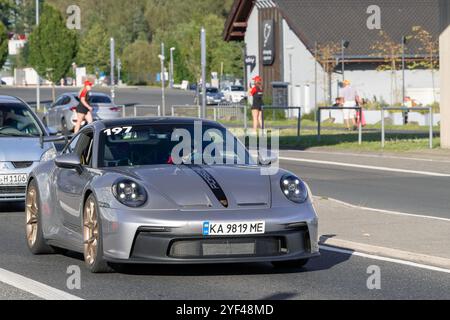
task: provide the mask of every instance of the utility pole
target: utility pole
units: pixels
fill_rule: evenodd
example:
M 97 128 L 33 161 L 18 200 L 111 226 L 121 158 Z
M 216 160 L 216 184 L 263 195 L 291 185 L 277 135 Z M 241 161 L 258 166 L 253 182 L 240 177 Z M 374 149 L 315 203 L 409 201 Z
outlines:
M 164 43 L 161 43 L 161 53 L 159 56 L 161 63 L 161 79 L 162 99 L 162 114 L 164 118 L 166 114 L 165 89 L 165 66 L 164 68 L 165 60 L 165 47 Z
M 119 86 L 121 83 L 121 72 L 122 64 L 120 59 L 119 58 L 117 62 L 118 79 L 117 80 Z
M 345 50 L 349 47 L 350 43 L 350 42 L 346 40 L 342 40 L 341 44 L 342 52 L 341 62 L 342 64 L 342 73 L 343 81 L 346 80 L 345 77 Z
M 36 91 L 36 105 L 37 111 L 40 110 L 40 76 L 36 69 L 37 78 Z M 40 0 L 36 0 L 36 26 L 39 26 L 40 22 Z
M 206 118 L 206 57 L 206 31 L 204 27 L 202 27 L 201 32 L 201 65 L 202 73 L 202 99 L 201 114 L 201 118 L 204 119 Z
M 115 42 L 114 38 L 111 38 L 110 41 L 110 54 L 111 72 L 110 76 L 111 86 L 111 97 L 114 103 L 115 99 Z
M 174 60 L 173 53 L 175 50 L 175 48 L 173 47 L 171 48 L 170 49 L 170 74 L 169 78 L 170 82 L 170 88 L 173 89 L 174 85 Z

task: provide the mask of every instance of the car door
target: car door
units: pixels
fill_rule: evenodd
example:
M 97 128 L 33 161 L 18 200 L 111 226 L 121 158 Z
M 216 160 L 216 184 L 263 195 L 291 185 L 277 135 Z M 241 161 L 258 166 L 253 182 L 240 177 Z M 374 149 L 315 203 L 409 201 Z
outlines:
M 83 205 L 83 193 L 85 188 L 92 178 L 92 173 L 88 170 L 92 164 L 93 142 L 93 132 L 85 130 L 75 137 L 63 153 L 74 153 L 80 157 L 83 169 L 81 173 L 71 169 L 57 168 L 54 173 L 55 177 L 55 186 L 58 203 L 56 204 L 65 227 L 76 232 L 81 232 L 81 217 Z
M 57 107 L 60 105 L 63 99 L 62 97 L 61 97 L 57 99 L 57 101 L 53 104 L 51 105 L 48 111 L 46 119 L 47 123 L 47 126 L 54 129 L 57 129 L 58 124 L 56 122 Z
M 71 99 L 69 96 L 65 95 L 64 96 L 63 95 L 59 104 L 55 109 L 56 109 L 56 115 L 55 119 L 57 128 L 61 131 L 62 131 L 62 120 L 65 119 L 66 115 L 66 110 L 70 108 L 69 104 L 70 106 Z

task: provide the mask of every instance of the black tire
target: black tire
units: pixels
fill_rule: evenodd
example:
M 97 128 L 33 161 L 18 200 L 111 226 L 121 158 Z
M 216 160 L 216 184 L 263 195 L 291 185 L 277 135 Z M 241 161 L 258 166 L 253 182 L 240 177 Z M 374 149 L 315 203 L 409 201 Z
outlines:
M 309 259 L 299 259 L 301 260 L 282 261 L 277 261 L 272 262 L 272 265 L 276 268 L 301 268 L 305 266 L 309 261 Z
M 27 246 L 32 254 L 36 255 L 49 254 L 54 254 L 55 252 L 53 248 L 47 244 L 44 238 L 42 229 L 41 208 L 39 195 L 39 191 L 35 180 L 32 180 L 28 187 L 27 194 L 27 198 L 26 202 L 25 211 L 27 219 L 26 224 L 26 240 Z M 29 205 L 30 190 L 34 190 L 36 199 L 36 211 L 37 209 L 36 218 L 36 232 L 35 239 L 32 243 L 29 239 L 29 234 L 28 230 L 29 226 L 28 221 L 28 210 L 30 210 Z
M 102 229 L 101 216 L 98 210 L 98 204 L 93 194 L 91 194 L 87 199 L 84 205 L 83 216 L 83 231 L 84 229 L 85 217 L 86 207 L 92 200 L 95 205 L 95 209 L 97 216 L 98 230 L 97 251 L 93 262 L 89 264 L 86 254 L 86 250 L 84 253 L 85 264 L 91 273 L 101 274 L 102 273 L 110 273 L 114 271 L 107 261 L 103 257 L 103 242 Z M 83 241 L 86 241 L 84 230 L 83 232 Z

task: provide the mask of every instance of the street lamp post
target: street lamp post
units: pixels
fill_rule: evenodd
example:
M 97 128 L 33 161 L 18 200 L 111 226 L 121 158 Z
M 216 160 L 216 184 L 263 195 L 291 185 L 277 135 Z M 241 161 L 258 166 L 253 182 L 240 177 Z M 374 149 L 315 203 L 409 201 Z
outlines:
M 115 97 L 115 42 L 114 38 L 111 38 L 110 41 L 110 54 L 111 72 L 110 76 L 111 88 L 111 97 L 114 103 Z
M 402 41 L 401 39 L 402 45 L 402 104 L 401 104 L 404 108 L 406 105 L 405 106 L 406 93 L 406 85 L 405 70 L 406 66 L 405 51 L 405 46 L 408 40 L 406 36 L 402 36 Z M 404 124 L 407 125 L 408 123 L 408 119 L 409 115 L 406 111 L 404 114 Z
M 162 115 L 165 116 L 166 114 L 165 92 L 165 77 L 164 66 L 165 56 L 160 54 L 159 56 L 158 56 L 161 62 L 161 84 L 162 102 Z
M 38 111 L 40 108 L 40 78 L 39 74 L 36 69 L 37 78 L 36 91 L 36 107 Z M 40 4 L 40 0 L 36 0 L 36 25 L 39 26 L 40 20 L 40 10 L 39 6 Z
M 174 85 L 174 64 L 173 53 L 175 50 L 175 48 L 173 47 L 171 48 L 170 49 L 170 88 L 173 89 Z
M 342 66 L 342 72 L 343 82 L 345 79 L 345 50 L 349 47 L 350 43 L 350 42 L 346 40 L 342 40 L 341 44 L 342 52 L 341 60 Z
M 201 30 L 201 58 L 202 80 L 202 101 L 201 114 L 201 118 L 204 119 L 206 118 L 206 57 L 206 31 L 204 27 L 202 27 Z
M 121 72 L 122 64 L 120 59 L 119 58 L 117 62 L 118 80 L 117 78 L 118 85 L 121 85 Z

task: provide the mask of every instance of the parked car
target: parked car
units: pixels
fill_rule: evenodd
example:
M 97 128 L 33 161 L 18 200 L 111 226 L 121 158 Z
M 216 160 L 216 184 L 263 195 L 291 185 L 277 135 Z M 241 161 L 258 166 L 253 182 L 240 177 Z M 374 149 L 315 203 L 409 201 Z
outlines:
M 78 93 L 67 93 L 59 96 L 54 104 L 52 104 L 43 117 L 43 121 L 48 127 L 53 129 L 66 135 L 73 131 L 77 118 L 76 109 L 80 102 L 78 97 Z M 114 104 L 111 98 L 107 94 L 91 92 L 90 103 L 94 110 L 93 115 L 94 121 L 101 120 L 116 119 L 121 117 L 121 108 Z
M 223 93 L 218 90 L 220 89 L 216 88 L 206 88 L 206 104 L 209 105 L 217 105 L 226 101 Z M 202 93 L 200 92 L 196 98 L 196 103 L 199 102 L 201 103 L 202 99 Z
M 232 103 L 239 103 L 247 98 L 247 93 L 244 87 L 242 86 L 227 86 L 223 91 L 224 96 L 226 101 Z
M 290 172 L 280 170 L 269 176 L 261 174 L 267 164 L 277 159 L 268 157 L 259 163 L 225 127 L 213 121 L 203 121 L 200 136 L 217 146 L 204 145 L 199 148 L 188 144 L 185 156 L 175 160 L 173 152 L 180 142 L 172 138 L 178 137 L 185 142 L 184 134 L 196 136 L 198 119 L 172 118 L 101 120 L 83 128 L 65 148 L 59 157 L 34 169 L 28 181 L 26 215 L 27 245 L 33 254 L 54 253 L 54 246 L 84 254 L 85 265 L 92 273 L 109 272 L 112 264 L 194 264 L 271 262 L 276 266 L 304 266 L 310 258 L 319 257 L 318 232 L 318 219 L 312 201 L 312 195 L 307 184 Z M 226 141 L 238 147 L 240 151 L 224 148 Z M 216 151 L 210 158 L 203 158 L 209 148 Z
M 39 163 L 48 161 L 56 157 L 57 153 L 53 143 L 61 138 L 51 137 L 43 124 L 29 106 L 24 102 L 18 98 L 7 96 L 0 96 L 0 203 L 5 202 L 19 202 L 25 200 L 26 188 L 28 177 L 30 173 Z

